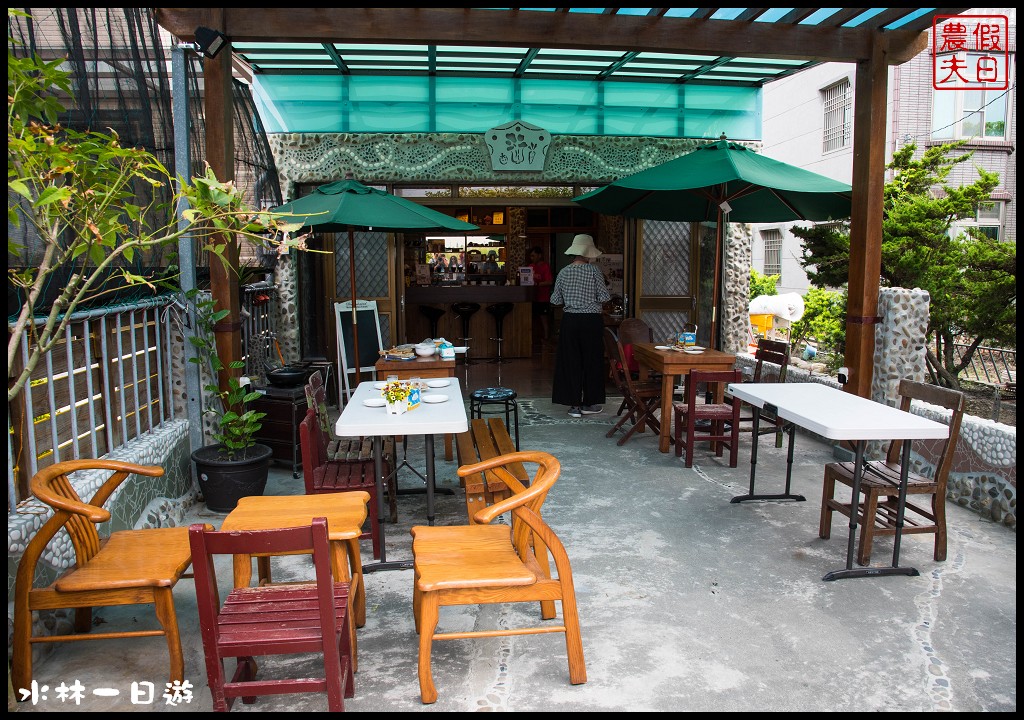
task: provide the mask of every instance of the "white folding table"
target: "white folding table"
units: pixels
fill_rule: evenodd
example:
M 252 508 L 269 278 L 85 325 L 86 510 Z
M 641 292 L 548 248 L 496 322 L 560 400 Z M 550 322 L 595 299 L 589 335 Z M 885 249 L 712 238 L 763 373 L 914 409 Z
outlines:
M 364 565 L 364 572 L 387 569 L 404 569 L 412 567 L 412 561 L 386 562 L 384 520 L 382 439 L 387 436 L 423 435 L 425 440 L 427 516 L 428 524 L 434 525 L 434 434 L 455 434 L 468 431 L 468 421 L 459 378 L 451 377 L 448 387 L 427 389 L 423 397 L 445 395 L 449 400 L 438 403 L 421 402 L 418 407 L 399 415 L 388 414 L 386 407 L 369 407 L 363 403 L 367 400 L 379 400 L 381 395 L 375 381 L 360 382 L 336 423 L 335 432 L 339 437 L 373 437 L 376 485 L 378 500 L 378 523 L 381 543 L 379 561 Z
M 753 439 L 749 494 L 733 498 L 732 503 L 750 500 L 805 499 L 801 496 L 789 494 L 794 448 L 795 424 L 828 439 L 855 442 L 855 468 L 853 482 L 846 569 L 828 572 L 822 580 L 884 575 L 920 575 L 914 567 L 899 567 L 899 552 L 904 519 L 911 441 L 921 439 L 945 439 L 949 433 L 949 426 L 826 385 L 815 383 L 735 383 L 729 385 L 729 393 L 758 408 L 767 408 L 787 423 L 789 436 L 786 483 L 786 493 L 782 495 L 754 495 L 758 439 L 758 412 L 754 413 Z M 901 475 L 892 563 L 890 567 L 853 568 L 853 562 L 861 479 L 864 468 L 864 450 L 868 440 L 904 440 L 901 462 Z

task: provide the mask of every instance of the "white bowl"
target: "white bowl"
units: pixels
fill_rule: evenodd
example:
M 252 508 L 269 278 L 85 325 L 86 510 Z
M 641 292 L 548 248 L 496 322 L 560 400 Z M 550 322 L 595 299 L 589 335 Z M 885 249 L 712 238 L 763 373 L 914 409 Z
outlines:
M 429 357 L 434 355 L 436 350 L 435 346 L 432 344 L 430 345 L 416 345 L 414 349 L 416 355 L 423 357 Z

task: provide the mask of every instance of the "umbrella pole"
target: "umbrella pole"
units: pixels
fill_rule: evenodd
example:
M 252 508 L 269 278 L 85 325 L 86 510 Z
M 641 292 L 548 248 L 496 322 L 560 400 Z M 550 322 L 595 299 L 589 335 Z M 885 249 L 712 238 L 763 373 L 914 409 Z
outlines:
M 714 276 L 710 342 L 713 349 L 720 349 L 716 341 L 716 334 L 718 326 L 717 313 L 719 301 L 720 289 L 721 257 L 723 213 L 720 206 L 717 213 L 716 233 Z
M 358 385 L 361 379 L 360 365 L 361 365 L 358 340 L 357 307 L 355 264 L 354 255 L 354 230 L 350 225 L 348 230 L 349 244 L 350 288 L 352 311 L 352 326 L 355 380 L 355 384 Z

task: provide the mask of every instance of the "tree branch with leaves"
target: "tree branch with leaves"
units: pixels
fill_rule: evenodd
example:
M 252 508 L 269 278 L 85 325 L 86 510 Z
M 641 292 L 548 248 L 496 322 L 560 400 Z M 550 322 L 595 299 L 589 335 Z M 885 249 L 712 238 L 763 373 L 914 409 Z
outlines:
M 291 247 L 304 247 L 304 238 L 291 236 L 298 226 L 268 212 L 257 212 L 246 207 L 241 192 L 230 182 L 219 182 L 211 169 L 188 185 L 175 178 L 153 154 L 143 149 L 123 147 L 116 133 L 80 132 L 59 126 L 57 119 L 63 110 L 56 93 L 71 93 L 68 74 L 60 69 L 62 62 L 18 57 L 8 48 L 8 223 L 33 239 L 32 253 L 8 234 L 9 282 L 21 296 L 21 305 L 9 331 L 8 351 L 9 403 L 22 391 L 41 358 L 62 338 L 74 310 L 126 286 L 145 286 L 153 290 L 167 281 L 174 268 L 135 269 L 137 261 L 161 247 L 176 246 L 181 237 L 192 236 L 200 247 L 225 262 L 225 237 L 246 238 L 286 253 Z M 44 292 L 58 274 L 63 284 L 55 298 L 44 300 Z M 189 206 L 180 225 L 174 211 L 183 197 Z M 18 363 L 21 354 L 28 354 L 23 366 Z M 170 203 L 158 198 L 172 196 Z

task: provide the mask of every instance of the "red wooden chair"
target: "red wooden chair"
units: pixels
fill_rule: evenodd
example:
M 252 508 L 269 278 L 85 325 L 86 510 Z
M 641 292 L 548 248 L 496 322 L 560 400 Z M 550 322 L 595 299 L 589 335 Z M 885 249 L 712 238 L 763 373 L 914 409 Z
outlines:
M 743 379 L 740 370 L 718 371 L 706 371 L 692 370 L 689 375 L 686 385 L 687 400 L 674 402 L 674 436 L 676 457 L 680 457 L 685 446 L 686 452 L 685 467 L 692 468 L 695 443 L 711 441 L 717 456 L 723 455 L 723 447 L 727 445 L 730 450 L 729 467 L 737 467 L 738 459 L 740 400 L 735 397 L 723 403 L 697 403 L 698 385 L 702 383 L 738 383 Z M 707 433 L 703 432 L 695 423 L 699 420 L 709 420 L 710 424 Z
M 367 506 L 369 530 L 361 535 L 361 539 L 371 539 L 374 558 L 380 558 L 380 542 L 378 521 L 378 500 L 373 459 L 341 460 L 326 460 L 323 435 L 320 431 L 315 410 L 309 409 L 299 428 L 304 484 L 307 495 L 326 493 L 354 491 L 365 491 L 371 496 Z
M 348 609 L 349 582 L 335 583 L 331 574 L 327 522 L 323 517 L 314 519 L 311 526 L 272 530 L 216 532 L 209 525 L 195 524 L 189 528 L 199 618 L 209 684 L 215 711 L 228 712 L 235 698 L 242 697 L 245 704 L 255 703 L 255 696 L 293 693 L 326 692 L 330 712 L 344 711 L 344 698 L 354 696 Z M 220 603 L 214 556 L 253 552 L 282 553 L 312 552 L 316 583 L 289 584 L 236 588 Z M 280 679 L 258 679 L 255 657 L 315 653 L 323 656 L 323 676 Z M 238 662 L 230 681 L 225 673 L 224 660 L 233 656 Z

